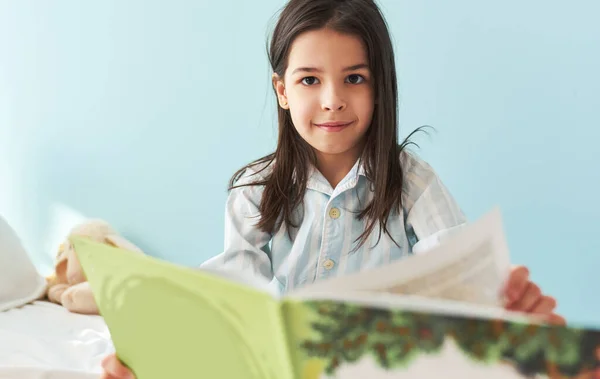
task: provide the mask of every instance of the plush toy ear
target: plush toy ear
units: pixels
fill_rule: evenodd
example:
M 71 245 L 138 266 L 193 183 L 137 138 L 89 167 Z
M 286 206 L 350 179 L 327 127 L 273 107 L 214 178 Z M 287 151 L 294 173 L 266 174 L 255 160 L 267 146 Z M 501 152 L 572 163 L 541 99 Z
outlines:
M 74 285 L 80 283 L 87 281 L 86 280 L 83 270 L 80 264 L 76 253 L 73 246 L 70 244 L 68 244 L 66 250 L 67 259 L 67 263 L 66 274 L 69 285 Z
M 58 283 L 67 283 L 67 264 L 66 243 L 62 243 L 59 247 L 56 258 L 55 265 L 55 269 L 54 274 L 52 280 Z
M 118 235 L 109 235 L 105 237 L 105 242 L 110 245 L 127 250 L 135 252 L 143 253 L 143 251 L 138 247 L 123 237 Z

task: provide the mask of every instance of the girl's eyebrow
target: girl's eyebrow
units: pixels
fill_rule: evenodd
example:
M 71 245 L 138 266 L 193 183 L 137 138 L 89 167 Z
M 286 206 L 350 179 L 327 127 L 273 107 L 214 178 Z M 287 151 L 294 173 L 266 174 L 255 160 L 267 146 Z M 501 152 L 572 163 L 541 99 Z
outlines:
M 293 70 L 292 75 L 298 72 L 318 72 L 320 73 L 324 71 L 320 68 L 314 67 L 300 67 Z M 354 65 L 350 66 L 343 69 L 344 72 L 357 70 L 359 69 L 368 68 L 368 65 L 364 63 Z

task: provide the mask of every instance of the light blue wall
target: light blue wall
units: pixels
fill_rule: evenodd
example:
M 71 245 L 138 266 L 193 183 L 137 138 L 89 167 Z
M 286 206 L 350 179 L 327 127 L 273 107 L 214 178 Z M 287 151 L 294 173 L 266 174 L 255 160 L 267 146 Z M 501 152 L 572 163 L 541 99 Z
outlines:
M 65 1 L 5 1 L 0 3 L 0 210 L 20 232 L 41 271 L 48 272 L 56 244 L 70 225 L 85 216 L 105 218 L 151 254 L 187 265 L 197 264 L 222 250 L 224 204 L 228 177 L 243 163 L 269 152 L 275 143 L 274 109 L 265 50 L 266 33 L 282 0 L 242 1 L 126 1 Z M 395 41 L 400 76 L 402 135 L 422 124 L 434 125 L 438 133 L 418 138 L 422 153 L 436 168 L 471 218 L 476 218 L 498 203 L 503 210 L 513 261 L 531 266 L 534 278 L 548 292 L 558 297 L 561 311 L 575 321 L 600 326 L 600 305 L 596 275 L 600 265 L 600 242 L 598 238 L 600 177 L 596 166 L 600 159 L 597 141 L 600 136 L 600 74 L 600 29 L 597 25 L 600 3 L 592 0 L 565 2 L 523 1 L 485 2 L 463 0 L 427 2 L 382 0 Z

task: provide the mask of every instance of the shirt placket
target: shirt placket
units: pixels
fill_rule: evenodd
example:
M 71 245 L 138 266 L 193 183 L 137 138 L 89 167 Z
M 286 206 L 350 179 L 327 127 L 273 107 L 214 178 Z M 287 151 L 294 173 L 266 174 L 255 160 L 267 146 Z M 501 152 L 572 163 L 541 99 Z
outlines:
M 351 238 L 351 236 L 345 236 L 343 232 L 343 217 L 352 217 L 343 213 L 348 211 L 344 209 L 343 204 L 341 204 L 342 194 L 356 185 L 357 180 L 354 178 L 341 183 L 331 195 L 324 211 L 322 227 L 322 236 L 323 236 L 318 258 L 317 269 L 315 275 L 315 279 L 324 279 L 333 276 L 336 272 L 340 257 L 339 250 L 339 246 L 343 246 L 343 238 Z

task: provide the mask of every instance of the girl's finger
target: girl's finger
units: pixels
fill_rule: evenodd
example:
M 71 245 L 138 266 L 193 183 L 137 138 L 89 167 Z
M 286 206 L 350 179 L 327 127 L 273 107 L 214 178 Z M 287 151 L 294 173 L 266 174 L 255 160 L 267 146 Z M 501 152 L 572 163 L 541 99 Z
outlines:
M 542 299 L 529 311 L 536 314 L 550 314 L 555 308 L 557 304 L 556 300 L 552 297 L 546 296 L 542 296 Z
M 112 377 L 120 379 L 134 379 L 134 377 L 130 370 L 123 365 L 116 356 L 117 355 L 113 354 L 106 357 L 102 362 L 102 366 L 103 368 L 109 376 L 109 379 L 112 375 Z
M 524 266 L 518 266 L 512 270 L 507 283 L 506 288 L 506 294 L 508 298 L 509 304 L 513 303 L 520 300 L 523 295 L 529 281 L 529 270 Z
M 523 295 L 522 308 L 525 312 L 531 312 L 543 298 L 541 290 L 535 283 L 529 282 L 524 297 Z
M 525 312 L 529 312 L 538 302 L 541 298 L 542 294 L 540 289 L 535 283 L 528 282 L 525 289 L 524 293 L 519 300 L 518 300 L 509 307 L 509 309 L 519 311 Z
M 550 325 L 551 324 L 559 326 L 563 326 L 566 325 L 566 321 L 564 317 L 561 316 L 554 313 L 552 313 L 547 317 L 547 321 Z

